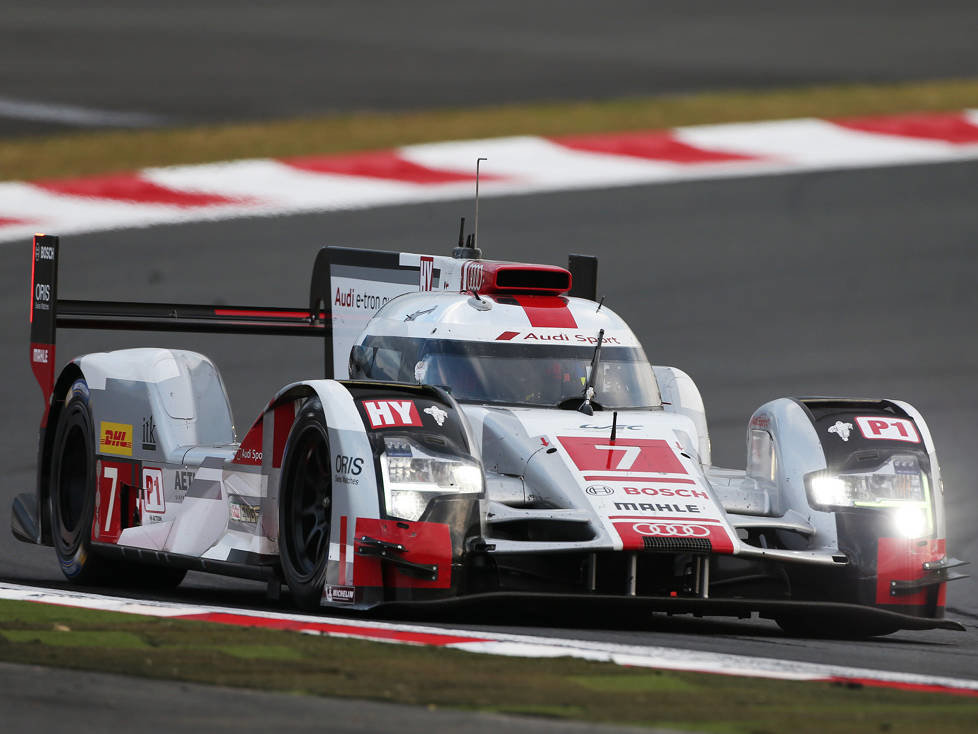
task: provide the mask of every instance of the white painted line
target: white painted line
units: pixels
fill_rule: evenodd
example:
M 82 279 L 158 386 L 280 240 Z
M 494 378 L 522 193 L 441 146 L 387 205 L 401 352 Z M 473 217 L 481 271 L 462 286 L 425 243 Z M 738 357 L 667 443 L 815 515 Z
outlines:
M 167 120 L 160 116 L 136 112 L 122 112 L 62 104 L 39 102 L 0 96 L 0 117 L 77 126 L 140 127 L 160 126 Z
M 659 646 L 631 645 L 446 628 L 413 624 L 382 622 L 358 618 L 268 612 L 203 605 L 136 600 L 65 590 L 47 589 L 0 582 L 0 598 L 172 618 L 208 614 L 240 615 L 254 619 L 257 627 L 263 620 L 280 621 L 287 620 L 310 626 L 300 630 L 305 633 L 366 639 L 391 643 L 400 642 L 383 633 L 398 632 L 469 638 L 473 642 L 452 642 L 443 646 L 484 654 L 538 658 L 571 657 L 629 666 L 776 679 L 817 681 L 850 680 L 879 685 L 891 684 L 922 688 L 940 688 L 959 693 L 978 692 L 978 680 L 925 675 L 684 649 Z M 324 632 L 317 630 L 317 625 L 338 628 Z

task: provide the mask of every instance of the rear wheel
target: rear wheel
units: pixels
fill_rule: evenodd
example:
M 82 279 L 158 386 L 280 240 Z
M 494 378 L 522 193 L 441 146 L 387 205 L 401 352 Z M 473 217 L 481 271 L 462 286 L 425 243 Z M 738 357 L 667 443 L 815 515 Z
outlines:
M 50 501 L 54 547 L 63 573 L 70 581 L 83 584 L 105 582 L 111 575 L 111 568 L 108 562 L 91 554 L 91 531 L 94 513 L 96 464 L 95 451 L 95 434 L 90 408 L 90 393 L 85 379 L 77 379 L 68 392 L 58 420 L 53 446 L 50 479 Z
M 317 400 L 310 400 L 290 431 L 285 450 L 279 500 L 279 532 L 280 558 L 284 576 L 297 606 L 305 610 L 319 609 L 326 576 L 328 560 L 332 504 L 331 461 L 327 431 L 321 403 Z

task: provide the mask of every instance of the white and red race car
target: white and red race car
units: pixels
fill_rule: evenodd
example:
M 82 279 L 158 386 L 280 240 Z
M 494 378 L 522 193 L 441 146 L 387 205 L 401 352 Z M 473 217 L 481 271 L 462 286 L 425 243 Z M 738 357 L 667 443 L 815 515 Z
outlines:
M 770 617 L 789 631 L 871 636 L 905 628 L 960 628 L 944 617 L 945 583 L 959 576 L 945 546 L 945 520 L 939 464 L 927 425 L 912 405 L 894 399 L 780 398 L 759 407 L 748 420 L 746 470 L 713 467 L 704 407 L 694 381 L 678 368 L 650 365 L 635 335 L 611 309 L 596 301 L 596 259 L 572 255 L 569 268 L 481 260 L 477 249 L 459 246 L 451 257 L 326 247 L 316 259 L 307 309 L 84 302 L 57 299 L 58 238 L 37 235 L 33 247 L 31 363 L 45 395 L 35 492 L 17 496 L 12 513 L 13 533 L 23 541 L 53 545 L 65 576 L 76 582 L 177 584 L 188 568 L 267 580 L 276 591 L 284 581 L 300 608 L 469 603 L 487 598 L 595 609 L 617 605 L 634 611 Z M 326 376 L 282 387 L 238 442 L 220 372 L 206 356 L 188 351 L 146 348 L 82 355 L 55 372 L 55 332 L 66 327 L 303 335 L 324 339 Z

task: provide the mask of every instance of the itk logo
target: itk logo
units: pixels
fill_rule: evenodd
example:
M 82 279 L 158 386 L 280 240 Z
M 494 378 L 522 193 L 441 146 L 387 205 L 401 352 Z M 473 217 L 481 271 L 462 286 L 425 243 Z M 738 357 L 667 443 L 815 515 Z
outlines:
M 148 451 L 155 451 L 157 448 L 157 438 L 155 428 L 155 422 L 152 416 L 142 420 L 142 449 Z
M 413 401 L 409 400 L 364 400 L 362 403 L 366 412 L 372 428 L 401 427 L 419 426 L 423 425 L 417 409 Z
M 419 289 L 422 291 L 429 291 L 433 290 L 433 282 L 434 260 L 433 256 L 421 256 L 420 260 Z

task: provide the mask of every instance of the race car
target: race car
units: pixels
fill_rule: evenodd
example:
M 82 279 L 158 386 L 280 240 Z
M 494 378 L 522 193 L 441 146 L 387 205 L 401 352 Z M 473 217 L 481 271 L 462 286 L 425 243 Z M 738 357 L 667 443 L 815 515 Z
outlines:
M 553 602 L 569 608 L 773 618 L 788 633 L 867 637 L 903 629 L 964 629 L 944 616 L 946 582 L 961 577 L 946 550 L 943 484 L 931 435 L 920 412 L 900 400 L 784 396 L 760 406 L 746 422 L 746 469 L 713 467 L 704 406 L 694 380 L 676 367 L 651 365 L 629 326 L 596 296 L 597 259 L 572 254 L 567 268 L 485 260 L 470 238 L 447 256 L 324 247 L 315 259 L 308 307 L 294 309 L 69 301 L 57 298 L 58 237 L 37 235 L 33 243 L 30 359 L 46 400 L 39 435 L 37 487 L 13 501 L 12 532 L 22 541 L 52 545 L 65 576 L 72 582 L 173 585 L 190 569 L 265 580 L 273 597 L 284 582 L 300 609 Z M 55 373 L 57 328 L 287 334 L 323 339 L 326 375 L 282 387 L 239 441 L 219 370 L 205 355 L 183 350 L 143 348 L 79 355 Z

